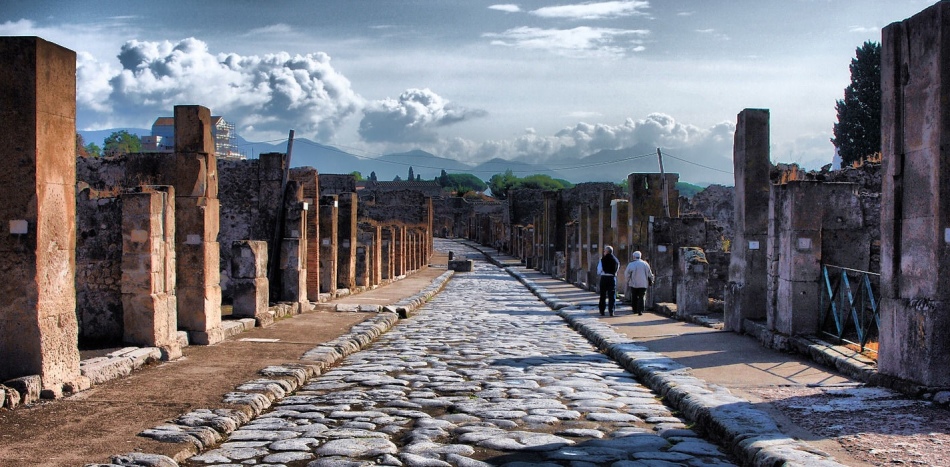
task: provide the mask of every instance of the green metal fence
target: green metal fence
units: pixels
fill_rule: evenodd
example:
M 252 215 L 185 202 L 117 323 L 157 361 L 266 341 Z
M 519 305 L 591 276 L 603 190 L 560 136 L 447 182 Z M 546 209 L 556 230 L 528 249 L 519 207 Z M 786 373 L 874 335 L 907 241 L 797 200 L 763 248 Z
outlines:
M 822 334 L 833 337 L 841 341 L 859 346 L 861 351 L 877 351 L 866 347 L 869 342 L 876 342 L 879 334 L 880 274 L 832 265 L 823 264 L 821 270 L 823 284 L 821 298 L 820 327 Z

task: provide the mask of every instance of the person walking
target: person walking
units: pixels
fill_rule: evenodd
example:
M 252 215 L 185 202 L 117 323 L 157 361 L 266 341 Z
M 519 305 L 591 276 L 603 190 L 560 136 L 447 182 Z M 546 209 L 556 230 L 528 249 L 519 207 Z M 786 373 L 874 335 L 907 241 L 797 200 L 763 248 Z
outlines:
M 597 273 L 599 277 L 599 290 L 600 294 L 599 309 L 601 317 L 605 314 L 605 308 L 609 311 L 609 316 L 614 316 L 616 297 L 616 275 L 619 269 L 620 263 L 618 258 L 614 255 L 612 246 L 604 246 L 604 254 L 598 263 L 597 269 Z
M 644 303 L 644 298 L 647 287 L 652 286 L 654 281 L 655 277 L 649 264 L 645 261 L 641 259 L 642 253 L 636 250 L 633 254 L 633 260 L 627 266 L 624 272 L 624 276 L 628 287 L 632 288 L 632 299 L 631 301 L 633 312 L 639 315 L 643 315 Z

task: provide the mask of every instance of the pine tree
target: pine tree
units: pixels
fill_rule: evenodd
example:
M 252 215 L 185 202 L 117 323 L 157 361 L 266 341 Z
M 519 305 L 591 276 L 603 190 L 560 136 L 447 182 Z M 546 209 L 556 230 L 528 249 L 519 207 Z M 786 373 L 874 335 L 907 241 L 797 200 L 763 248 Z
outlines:
M 856 50 L 856 56 L 852 59 L 850 67 L 851 75 L 851 83 L 845 90 L 844 99 L 836 101 L 838 123 L 834 124 L 832 142 L 838 150 L 844 166 L 864 159 L 881 151 L 881 43 L 868 41 Z

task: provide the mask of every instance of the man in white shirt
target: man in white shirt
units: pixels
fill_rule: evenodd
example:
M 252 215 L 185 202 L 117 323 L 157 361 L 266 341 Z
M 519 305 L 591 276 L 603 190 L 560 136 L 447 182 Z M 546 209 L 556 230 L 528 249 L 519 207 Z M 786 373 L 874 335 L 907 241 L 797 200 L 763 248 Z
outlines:
M 627 266 L 624 272 L 624 276 L 628 287 L 632 288 L 632 306 L 633 312 L 639 315 L 643 315 L 644 303 L 644 298 L 647 287 L 652 286 L 655 277 L 649 264 L 645 261 L 641 259 L 642 253 L 636 250 L 633 254 L 633 260 Z

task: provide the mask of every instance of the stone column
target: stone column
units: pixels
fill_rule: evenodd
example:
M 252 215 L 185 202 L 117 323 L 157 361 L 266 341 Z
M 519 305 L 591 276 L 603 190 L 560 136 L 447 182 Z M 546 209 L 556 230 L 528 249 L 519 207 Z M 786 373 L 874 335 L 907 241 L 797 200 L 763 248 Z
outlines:
M 174 188 L 170 187 L 145 188 L 142 192 L 122 194 L 122 280 L 121 284 L 123 327 L 123 341 L 131 344 L 160 348 L 164 361 L 181 357 L 181 348 L 177 338 L 177 299 L 175 295 L 176 285 Z
M 626 280 L 623 273 L 627 263 L 631 260 L 632 251 L 628 248 L 628 237 L 629 233 L 628 222 L 628 207 L 629 201 L 625 199 L 615 199 L 611 201 L 611 228 L 615 230 L 615 254 L 620 261 L 620 274 L 618 274 L 618 283 L 617 287 L 618 293 L 623 293 L 625 301 L 630 299 L 626 288 Z
M 267 276 L 268 254 L 266 241 L 241 240 L 232 243 L 232 271 L 233 303 L 232 316 L 242 318 L 254 318 L 258 327 L 264 327 L 273 323 L 273 316 L 268 314 L 269 304 L 269 292 L 270 288 Z
M 297 181 L 288 181 L 283 199 L 284 203 L 284 235 L 280 248 L 280 260 L 278 266 L 280 273 L 280 301 L 299 303 L 301 311 L 309 311 L 309 302 L 307 298 L 306 243 L 306 224 L 307 212 L 303 198 L 303 188 Z
M 393 253 L 394 277 L 404 276 L 406 273 L 406 239 L 406 230 L 405 226 L 396 226 L 394 231 L 393 242 L 394 249 Z
M 335 295 L 337 288 L 337 257 L 338 201 L 337 195 L 324 195 L 320 197 L 319 214 L 320 252 L 319 256 L 320 272 L 320 292 Z
M 395 239 L 394 227 L 390 226 L 381 229 L 381 254 L 380 258 L 381 262 L 381 281 L 391 281 L 394 277 L 394 237 Z
M 75 161 L 76 53 L 36 37 L 0 37 L 0 121 L 4 122 L 0 135 L 0 145 L 5 151 L 0 172 L 0 269 L 0 294 L 5 300 L 0 321 L 0 381 L 23 376 L 40 375 L 44 397 L 58 397 L 65 390 L 77 390 L 76 385 L 85 386 L 79 370 L 78 329 L 76 314 L 75 263 L 76 166 Z
M 950 245 L 950 152 L 950 72 L 950 3 L 939 2 L 909 19 L 890 25 L 883 30 L 882 59 L 882 138 L 884 171 L 882 191 L 881 260 L 881 291 L 879 372 L 930 387 L 950 387 Z
M 765 251 L 768 232 L 768 208 L 770 184 L 769 175 L 771 164 L 769 160 L 769 111 L 765 109 L 746 109 L 739 113 L 734 144 L 735 208 L 735 238 L 733 242 L 729 272 L 729 283 L 725 291 L 724 326 L 726 330 L 741 332 L 744 319 L 762 319 L 766 317 L 767 272 Z
M 676 294 L 677 316 L 682 317 L 708 313 L 708 265 L 703 250 L 698 247 L 680 247 L 678 253 L 677 264 L 678 272 Z
M 357 224 L 357 214 L 358 202 L 356 193 L 340 193 L 338 197 L 339 203 L 337 241 L 338 258 L 337 265 L 337 288 L 355 289 L 355 267 L 356 259 L 355 255 Z
M 557 228 L 558 224 L 557 211 L 557 191 L 552 191 L 543 192 L 544 205 L 543 206 L 542 222 L 543 228 L 540 242 L 542 247 L 541 271 L 547 274 L 555 275 L 555 260 L 557 248 Z
M 219 228 L 220 205 L 217 196 L 218 181 L 216 171 L 215 144 L 211 134 L 210 110 L 205 107 L 191 105 L 187 106 L 175 106 L 175 151 L 174 186 L 175 192 L 178 324 L 189 332 L 189 342 L 200 345 L 209 345 L 222 341 L 225 337 L 221 327 L 220 255 L 217 240 Z

